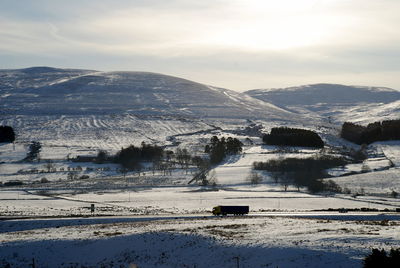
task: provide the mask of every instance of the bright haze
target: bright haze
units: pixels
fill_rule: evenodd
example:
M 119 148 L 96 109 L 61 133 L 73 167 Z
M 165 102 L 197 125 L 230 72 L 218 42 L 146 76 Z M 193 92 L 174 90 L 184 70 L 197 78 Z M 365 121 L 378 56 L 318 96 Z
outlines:
M 100 0 L 96 1 L 86 0 L 55 1 L 51 0 L 3 0 L 0 6 L 0 68 L 8 69 L 35 66 L 46 66 L 103 70 L 150 71 L 181 77 L 207 84 L 242 91 L 255 88 L 283 87 L 296 85 L 318 83 L 333 83 L 389 87 L 400 89 L 400 15 L 400 1 L 396 0 L 253 0 Z

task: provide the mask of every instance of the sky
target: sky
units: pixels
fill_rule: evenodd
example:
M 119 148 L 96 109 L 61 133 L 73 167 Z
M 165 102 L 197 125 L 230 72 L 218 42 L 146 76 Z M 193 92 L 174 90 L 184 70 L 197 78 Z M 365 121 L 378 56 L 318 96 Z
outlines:
M 179 0 L 29 0 L 0 0 L 0 69 L 9 69 L 42 66 L 91 69 L 105 71 L 148 71 L 176 76 L 210 85 L 241 91 L 252 89 L 285 87 L 316 83 L 336 83 L 350 85 L 382 86 L 400 89 L 400 0 Z

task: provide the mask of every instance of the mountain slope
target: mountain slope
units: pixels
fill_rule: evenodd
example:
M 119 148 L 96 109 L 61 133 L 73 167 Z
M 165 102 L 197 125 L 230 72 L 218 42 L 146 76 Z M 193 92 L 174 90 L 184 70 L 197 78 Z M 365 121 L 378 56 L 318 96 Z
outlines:
M 234 91 L 204 85 L 180 78 L 160 74 L 141 72 L 101 72 L 81 70 L 65 70 L 39 67 L 20 70 L 6 70 L 0 71 L 0 96 L 3 108 L 9 114 L 63 115 L 68 114 L 113 114 L 125 113 L 147 115 L 175 115 L 206 118 L 257 118 L 280 119 L 296 118 L 296 116 L 282 109 Z
M 218 134 L 221 129 L 235 129 L 253 123 L 253 119 L 274 124 L 289 124 L 313 121 L 244 94 L 226 89 L 217 88 L 175 77 L 160 74 L 141 72 L 104 72 L 85 70 L 57 69 L 46 67 L 35 67 L 21 70 L 0 70 L 0 124 L 12 126 L 16 132 L 18 142 L 40 141 L 46 146 L 62 148 L 66 150 L 65 155 L 88 150 L 106 149 L 114 152 L 125 146 L 132 144 L 139 144 L 143 141 L 167 145 L 185 143 L 191 146 L 193 138 L 189 136 L 193 133 L 199 133 L 197 138 L 206 138 L 213 133 Z
M 277 106 L 294 112 L 314 114 L 317 117 L 327 118 L 341 122 L 345 121 L 368 122 L 390 119 L 399 116 L 396 102 L 400 100 L 400 91 L 388 88 L 380 87 L 372 87 L 350 86 L 331 84 L 314 84 L 305 86 L 275 89 L 260 89 L 244 92 L 253 97 L 273 104 Z

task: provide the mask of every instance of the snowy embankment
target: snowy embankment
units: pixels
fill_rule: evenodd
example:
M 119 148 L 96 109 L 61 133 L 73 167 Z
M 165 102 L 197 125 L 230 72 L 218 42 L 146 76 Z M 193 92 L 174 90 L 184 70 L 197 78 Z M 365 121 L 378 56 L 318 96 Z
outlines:
M 34 229 L 30 228 L 31 221 L 22 221 L 0 222 L 0 226 L 9 225 L 17 226 L 21 231 L 0 233 L 0 264 L 4 266 L 8 264 L 27 267 L 33 263 L 38 267 L 188 267 L 234 267 L 238 264 L 242 267 L 361 267 L 361 259 L 374 247 L 388 248 L 397 246 L 400 242 L 400 225 L 396 222 L 382 222 L 381 224 L 373 222 L 345 221 L 275 217 L 216 217 L 201 219 L 170 219 L 153 221 L 123 222 L 65 226 L 61 225 L 51 226 L 46 225 L 46 221 L 42 221 L 43 225 L 36 224 Z

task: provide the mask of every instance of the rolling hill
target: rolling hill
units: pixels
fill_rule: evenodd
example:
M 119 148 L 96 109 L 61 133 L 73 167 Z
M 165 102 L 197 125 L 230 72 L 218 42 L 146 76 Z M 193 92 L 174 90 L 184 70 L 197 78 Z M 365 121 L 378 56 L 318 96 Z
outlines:
M 103 72 L 83 70 L 58 69 L 46 67 L 35 67 L 21 70 L 0 70 L 0 95 L 3 113 L 18 115 L 72 115 L 95 115 L 128 113 L 138 115 L 169 115 L 199 118 L 258 118 L 281 119 L 296 118 L 296 115 L 269 104 L 231 90 L 212 87 L 176 77 L 153 73 L 141 72 Z
M 312 114 L 316 117 L 319 117 L 339 122 L 348 121 L 366 123 L 388 119 L 399 118 L 398 108 L 399 110 L 400 91 L 393 89 L 382 87 L 374 87 L 352 86 L 333 84 L 314 84 L 304 86 L 273 89 L 262 89 L 250 90 L 246 92 L 250 96 L 273 104 L 287 110 L 304 114 Z
M 40 141 L 46 145 L 82 148 L 105 148 L 114 151 L 130 144 L 136 144 L 144 141 L 148 142 L 167 143 L 176 135 L 187 135 L 194 132 L 215 130 L 220 128 L 231 129 L 240 126 L 249 120 L 262 120 L 281 123 L 309 122 L 306 118 L 238 92 L 206 85 L 175 77 L 160 74 L 144 72 L 103 72 L 87 70 L 61 69 L 46 67 L 32 67 L 32 68 L 13 70 L 0 70 L 0 124 L 12 126 L 15 130 L 18 142 Z

